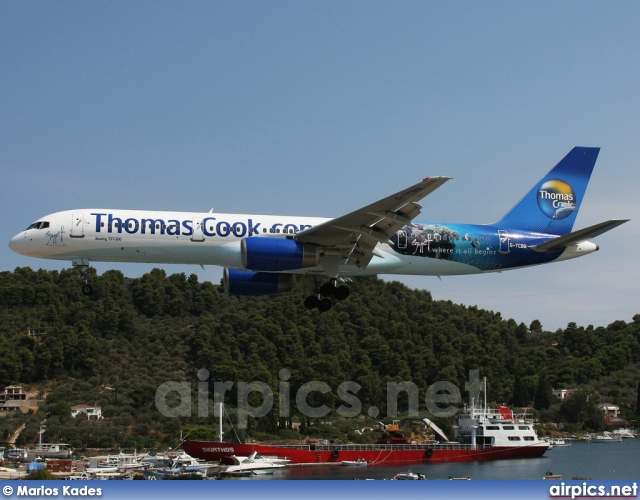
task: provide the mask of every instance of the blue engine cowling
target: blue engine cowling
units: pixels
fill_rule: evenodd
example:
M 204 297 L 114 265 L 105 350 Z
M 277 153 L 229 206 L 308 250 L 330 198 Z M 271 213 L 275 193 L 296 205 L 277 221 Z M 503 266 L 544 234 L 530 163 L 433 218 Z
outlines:
M 231 269 L 225 268 L 223 274 L 223 283 L 225 292 L 234 295 L 248 295 L 253 296 L 274 294 L 291 290 L 292 286 L 292 275 L 279 273 L 256 272 Z
M 241 253 L 243 266 L 248 270 L 259 271 L 268 271 L 272 272 L 292 270 L 317 266 L 319 262 L 319 256 L 318 247 L 298 242 L 294 240 L 281 238 L 251 237 L 241 240 Z

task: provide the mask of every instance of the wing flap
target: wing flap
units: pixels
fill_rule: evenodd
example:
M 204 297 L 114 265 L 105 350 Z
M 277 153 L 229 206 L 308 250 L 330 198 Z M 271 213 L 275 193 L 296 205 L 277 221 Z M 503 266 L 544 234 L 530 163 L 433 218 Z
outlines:
M 611 220 L 600 223 L 547 241 L 539 245 L 530 247 L 531 249 L 539 252 L 552 251 L 561 249 L 574 244 L 583 242 L 589 239 L 600 235 L 624 223 L 629 221 L 629 219 L 625 219 L 623 220 Z
M 421 207 L 417 202 L 448 181 L 451 177 L 429 177 L 420 182 L 353 212 L 336 218 L 300 232 L 296 236 L 296 240 L 306 243 L 310 243 L 326 247 L 343 247 L 345 251 L 344 257 L 348 258 L 362 268 L 366 268 L 374 254 L 374 248 L 378 242 L 387 242 L 396 231 L 409 224 L 421 211 Z

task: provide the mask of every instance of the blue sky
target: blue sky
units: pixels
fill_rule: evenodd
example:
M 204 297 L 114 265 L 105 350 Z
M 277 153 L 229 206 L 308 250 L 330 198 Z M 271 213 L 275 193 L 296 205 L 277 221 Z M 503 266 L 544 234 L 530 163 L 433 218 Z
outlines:
M 293 2 L 289 1 L 5 2 L 0 10 L 1 81 L 0 106 L 0 169 L 2 173 L 0 271 L 24 267 L 58 269 L 69 264 L 28 258 L 10 252 L 8 239 L 42 215 L 66 209 L 98 207 L 323 216 L 339 216 L 430 176 L 445 175 L 455 178 L 424 200 L 421 221 L 496 222 L 574 145 L 602 147 L 575 229 L 616 217 L 634 220 L 597 239 L 601 251 L 578 260 L 501 274 L 461 277 L 389 277 L 432 292 L 433 297 L 492 310 L 526 324 L 538 318 L 546 329 L 564 328 L 568 322 L 599 326 L 639 314 L 640 277 L 638 273 L 640 121 L 640 2 L 413 2 L 351 1 Z M 219 281 L 221 269 L 163 265 L 167 272 L 197 273 L 201 279 Z M 95 263 L 99 272 L 118 267 L 129 277 L 140 276 L 155 266 Z

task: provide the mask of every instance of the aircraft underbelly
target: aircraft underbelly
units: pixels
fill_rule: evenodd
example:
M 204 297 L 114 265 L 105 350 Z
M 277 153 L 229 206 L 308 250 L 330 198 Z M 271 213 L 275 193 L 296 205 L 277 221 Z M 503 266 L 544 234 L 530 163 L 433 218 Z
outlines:
M 195 242 L 191 244 L 183 244 L 156 246 L 114 246 L 98 248 L 70 248 L 66 249 L 60 248 L 53 254 L 49 254 L 48 258 L 60 260 L 69 260 L 75 257 L 80 257 L 98 262 L 120 262 L 143 263 L 212 265 L 237 268 L 241 267 L 241 263 L 239 247 L 239 242 L 215 246 Z
M 388 254 L 384 254 L 384 258 L 374 257 L 364 272 L 358 272 L 358 268 L 351 266 L 345 269 L 345 274 L 351 274 L 355 275 L 362 274 L 388 274 L 425 275 L 456 275 L 475 274 L 482 271 L 478 268 L 468 264 L 448 260 L 397 255 Z

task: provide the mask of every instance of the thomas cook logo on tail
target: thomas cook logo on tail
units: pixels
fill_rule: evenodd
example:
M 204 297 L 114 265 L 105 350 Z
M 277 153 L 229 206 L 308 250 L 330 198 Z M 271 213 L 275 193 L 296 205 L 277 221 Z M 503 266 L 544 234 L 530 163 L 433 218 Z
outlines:
M 546 216 L 552 219 L 559 220 L 566 218 L 573 214 L 576 208 L 576 196 L 572 187 L 564 181 L 557 179 L 553 179 L 545 182 L 540 186 L 537 196 L 537 202 L 540 209 Z

